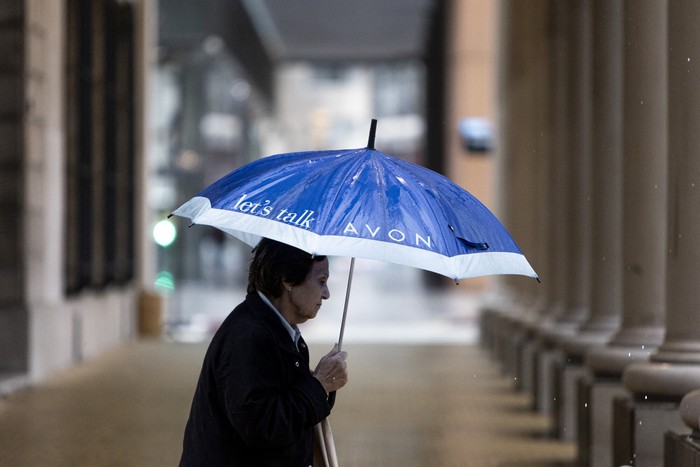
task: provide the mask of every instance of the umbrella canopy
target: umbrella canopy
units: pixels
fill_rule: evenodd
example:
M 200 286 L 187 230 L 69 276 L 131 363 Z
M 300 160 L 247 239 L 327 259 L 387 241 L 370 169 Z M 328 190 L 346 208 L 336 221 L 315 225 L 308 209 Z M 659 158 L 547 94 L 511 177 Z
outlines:
M 442 175 L 423 167 L 374 150 L 372 133 L 368 148 L 289 153 L 265 157 L 237 169 L 206 188 L 172 213 L 190 219 L 193 223 L 213 226 L 253 246 L 265 237 L 289 244 L 315 255 L 342 256 L 374 259 L 411 266 L 435 272 L 456 280 L 490 274 L 517 274 L 537 278 L 536 274 L 507 231 L 490 211 L 471 194 Z

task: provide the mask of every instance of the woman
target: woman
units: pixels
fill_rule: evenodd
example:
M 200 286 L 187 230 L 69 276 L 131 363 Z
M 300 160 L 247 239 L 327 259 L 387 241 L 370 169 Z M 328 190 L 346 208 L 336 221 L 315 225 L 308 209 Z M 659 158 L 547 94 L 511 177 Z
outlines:
M 247 296 L 227 317 L 214 336 L 205 356 L 185 432 L 180 466 L 308 466 L 312 464 L 313 440 L 313 427 L 329 415 L 328 393 L 342 388 L 347 382 L 346 353 L 334 349 L 320 360 L 314 371 L 310 371 L 308 349 L 298 330 L 297 325 L 315 317 L 323 301 L 330 296 L 327 284 L 329 275 L 327 257 L 313 256 L 303 251 L 273 240 L 263 239 L 256 248 L 249 272 Z

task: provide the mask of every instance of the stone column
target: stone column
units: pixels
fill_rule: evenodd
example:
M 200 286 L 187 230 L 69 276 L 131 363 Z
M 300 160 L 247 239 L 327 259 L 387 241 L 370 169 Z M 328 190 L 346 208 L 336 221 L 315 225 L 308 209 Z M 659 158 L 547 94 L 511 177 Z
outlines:
M 580 326 L 585 324 L 590 316 L 590 292 L 592 235 L 594 230 L 592 222 L 592 205 L 594 198 L 591 175 L 593 142 L 592 131 L 593 92 L 592 39 L 591 2 L 573 2 L 569 18 L 570 44 L 567 55 L 572 62 L 569 69 L 570 94 L 572 98 L 572 108 L 569 114 L 569 126 L 570 138 L 568 154 L 571 158 L 570 170 L 567 178 L 571 195 L 567 220 L 571 255 L 568 276 L 567 310 L 565 314 L 568 318 L 566 332 L 555 333 L 550 337 L 563 356 L 555 371 L 554 402 L 554 416 L 558 437 L 565 439 L 575 439 L 577 428 L 576 418 L 577 382 L 584 373 L 582 353 L 595 334 L 588 332 L 582 338 Z
M 642 453 L 658 466 L 663 456 L 663 434 L 667 429 L 681 425 L 677 407 L 684 395 L 700 387 L 700 218 L 698 210 L 700 203 L 700 135 L 697 130 L 700 120 L 700 67 L 700 32 L 697 27 L 700 16 L 700 4 L 692 0 L 668 1 L 668 24 L 674 25 L 668 29 L 668 94 L 669 98 L 668 141 L 669 172 L 668 187 L 668 240 L 665 246 L 667 275 L 666 288 L 666 332 L 664 342 L 651 357 L 651 362 L 631 365 L 624 371 L 623 382 L 635 396 L 634 416 L 640 419 L 647 414 L 657 421 L 649 426 L 636 427 L 633 447 L 638 457 Z
M 622 309 L 622 266 L 620 261 L 622 250 L 622 224 L 620 220 L 622 213 L 622 65 L 622 0 L 593 0 L 591 8 L 592 85 L 591 94 L 592 101 L 591 144 L 591 236 L 589 306 L 590 314 L 579 330 L 578 339 L 584 343 L 589 340 L 594 345 L 600 342 L 607 342 L 619 328 Z
M 549 178 L 542 173 L 546 165 L 546 141 L 544 137 L 548 114 L 539 108 L 549 91 L 546 85 L 548 63 L 546 54 L 547 14 L 548 0 L 536 0 L 525 4 L 510 1 L 502 7 L 503 48 L 500 77 L 501 117 L 500 184 L 508 214 L 504 221 L 513 234 L 516 241 L 540 274 L 548 276 L 546 265 L 539 261 L 550 254 L 546 251 L 544 215 L 547 211 L 541 204 L 546 198 L 543 193 Z M 513 377 L 517 385 L 523 380 L 521 356 L 529 338 L 525 325 L 537 321 L 542 309 L 548 280 L 543 284 L 520 277 L 511 277 L 508 281 L 516 292 L 513 303 L 509 305 L 510 312 L 501 313 L 499 324 L 504 372 Z
M 622 305 L 622 155 L 622 94 L 623 72 L 622 64 L 623 24 L 623 0 L 594 0 L 592 6 L 593 50 L 593 68 L 592 179 L 594 183 L 591 195 L 593 203 L 592 218 L 593 230 L 592 234 L 590 316 L 580 329 L 578 334 L 565 348 L 578 361 L 583 362 L 587 353 L 606 344 L 619 328 Z M 612 464 L 609 445 L 611 417 L 609 407 L 611 403 L 610 393 L 604 381 L 595 382 L 587 378 L 579 383 L 578 408 L 580 412 L 578 434 L 578 454 L 581 465 L 608 466 Z
M 567 370 L 569 366 L 561 344 L 569 341 L 587 317 L 589 312 L 591 224 L 590 220 L 592 195 L 590 186 L 591 164 L 591 73 L 591 33 L 590 2 L 570 2 L 566 9 L 566 29 L 568 37 L 568 45 L 562 59 L 567 61 L 566 73 L 568 108 L 565 127 L 566 143 L 564 150 L 556 156 L 568 158 L 565 180 L 568 199 L 563 220 L 566 227 L 567 259 L 565 308 L 553 326 L 539 333 L 544 347 L 552 350 L 553 379 L 550 383 L 550 389 L 542 392 L 550 392 L 556 432 L 560 438 L 571 439 L 575 436 L 574 375 L 570 378 Z
M 591 285 L 588 291 L 590 314 L 578 330 L 578 334 L 570 344 L 572 352 L 582 356 L 588 344 L 595 345 L 602 342 L 606 343 L 619 328 L 622 305 L 622 279 L 620 258 L 622 249 L 622 232 L 620 218 L 622 214 L 622 159 L 621 155 L 622 131 L 622 52 L 622 0 L 595 0 L 592 4 L 592 41 L 593 51 L 591 64 L 593 86 L 591 90 L 593 118 L 591 124 L 591 188 L 583 193 L 590 198 L 591 241 L 589 278 Z
M 543 211 L 538 204 L 541 198 L 539 189 L 544 185 L 538 181 L 543 141 L 541 136 L 547 115 L 537 111 L 536 104 L 547 93 L 542 81 L 546 60 L 541 51 L 546 28 L 544 18 L 548 0 L 536 0 L 526 5 L 515 2 L 502 5 L 500 22 L 502 41 L 499 65 L 499 108 L 503 109 L 499 122 L 498 173 L 499 211 L 502 220 L 520 247 L 541 275 L 541 269 L 537 264 L 538 252 L 544 249 L 540 234 L 542 227 L 538 219 Z M 517 378 L 520 352 L 524 341 L 520 323 L 528 319 L 538 300 L 542 285 L 533 280 L 515 276 L 505 276 L 498 279 L 507 299 L 481 312 L 489 325 L 495 354 L 502 362 L 504 372 Z
M 517 50 L 512 45 L 514 36 L 511 11 L 513 7 L 507 4 L 499 8 L 499 17 L 496 25 L 499 30 L 498 37 L 502 37 L 497 57 L 497 74 L 498 80 L 496 92 L 497 107 L 502 108 L 502 115 L 495 126 L 498 144 L 493 155 L 498 206 L 497 214 L 500 221 L 511 230 L 516 212 L 513 179 L 514 181 L 512 153 L 514 146 L 512 133 L 518 131 L 517 127 L 511 124 L 513 99 L 511 90 L 514 86 L 515 74 L 513 70 Z M 506 359 L 505 350 L 508 346 L 508 322 L 510 315 L 514 313 L 514 304 L 520 297 L 519 283 L 515 278 L 508 276 L 499 276 L 494 278 L 495 287 L 486 301 L 482 304 L 480 312 L 482 339 L 498 360 Z
M 551 4 L 549 12 L 551 25 L 549 82 L 551 87 L 550 108 L 550 163 L 548 169 L 550 181 L 548 202 L 546 208 L 550 213 L 547 238 L 549 239 L 549 266 L 550 276 L 542 279 L 549 283 L 547 291 L 547 308 L 544 312 L 540 321 L 533 323 L 533 332 L 536 338 L 533 350 L 532 389 L 534 409 L 541 413 L 551 413 L 553 397 L 551 393 L 552 371 L 557 356 L 550 340 L 544 339 L 543 334 L 555 328 L 564 328 L 568 327 L 566 314 L 567 306 L 568 277 L 570 246 L 567 239 L 570 226 L 567 222 L 567 214 L 570 207 L 567 176 L 571 160 L 567 156 L 569 147 L 568 126 L 567 121 L 570 110 L 569 75 L 568 71 L 570 64 L 566 58 L 569 52 L 568 20 L 572 4 L 566 0 L 554 0 Z
M 632 362 L 647 360 L 655 347 L 661 344 L 664 336 L 666 212 L 667 187 L 666 78 L 666 0 L 649 2 L 625 1 L 624 16 L 623 150 L 622 285 L 623 303 L 621 328 L 606 347 L 589 352 L 586 363 L 595 374 L 619 378 L 624 368 Z
M 631 363 L 648 360 L 652 350 L 662 342 L 664 331 L 665 270 L 667 161 L 666 42 L 666 1 L 643 2 L 626 1 L 624 5 L 623 161 L 622 272 L 623 304 L 621 328 L 607 346 L 587 353 L 587 364 L 594 376 L 594 383 L 590 394 L 593 410 L 597 412 L 596 407 L 611 407 L 613 399 L 620 410 L 598 413 L 594 427 L 610 426 L 606 418 L 611 417 L 614 424 L 623 424 L 622 429 L 600 428 L 598 441 L 593 441 L 594 459 L 606 459 L 600 465 L 626 464 L 632 461 L 632 437 L 626 436 L 632 423 L 625 408 L 627 391 L 621 384 L 622 371 Z M 611 456 L 614 462 L 605 464 Z

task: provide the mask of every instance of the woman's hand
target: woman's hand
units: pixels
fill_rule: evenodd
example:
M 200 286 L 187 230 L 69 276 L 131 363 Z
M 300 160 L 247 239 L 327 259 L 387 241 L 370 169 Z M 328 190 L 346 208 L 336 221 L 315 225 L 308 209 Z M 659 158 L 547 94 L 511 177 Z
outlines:
M 338 351 L 338 346 L 336 343 L 332 350 L 320 360 L 313 373 L 314 376 L 320 381 L 327 393 L 333 392 L 345 386 L 348 380 L 347 366 L 346 362 L 347 356 L 347 352 L 343 351 Z

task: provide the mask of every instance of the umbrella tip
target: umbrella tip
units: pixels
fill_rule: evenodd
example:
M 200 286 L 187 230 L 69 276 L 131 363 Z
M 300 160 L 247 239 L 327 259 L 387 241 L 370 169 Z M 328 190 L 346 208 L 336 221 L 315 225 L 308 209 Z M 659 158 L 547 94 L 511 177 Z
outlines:
M 375 149 L 374 144 L 375 146 L 375 138 L 377 122 L 377 119 L 372 119 L 370 129 L 368 142 L 367 147 L 369 149 Z

